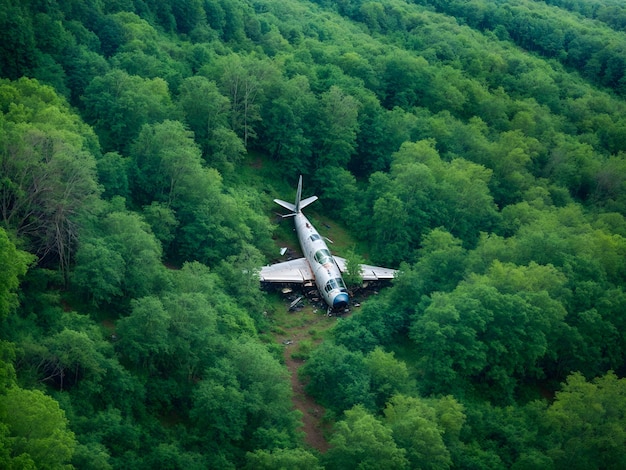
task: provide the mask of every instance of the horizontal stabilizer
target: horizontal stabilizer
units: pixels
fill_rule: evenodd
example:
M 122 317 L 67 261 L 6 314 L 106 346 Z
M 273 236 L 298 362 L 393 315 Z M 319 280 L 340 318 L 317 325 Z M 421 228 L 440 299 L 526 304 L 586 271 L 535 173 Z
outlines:
M 294 213 L 296 212 L 296 208 L 294 204 L 278 199 L 274 199 L 274 202 Z
M 312 203 L 318 199 L 318 197 L 316 196 L 312 196 L 305 199 L 300 202 L 299 208 L 302 209 Z

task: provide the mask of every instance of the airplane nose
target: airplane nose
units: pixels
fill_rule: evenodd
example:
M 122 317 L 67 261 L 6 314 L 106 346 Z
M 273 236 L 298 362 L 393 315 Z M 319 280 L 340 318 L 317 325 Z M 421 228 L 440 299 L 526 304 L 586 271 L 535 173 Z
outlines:
M 335 309 L 339 309 L 346 308 L 348 305 L 349 301 L 349 297 L 347 293 L 343 292 L 341 292 L 334 297 L 333 302 L 333 308 Z

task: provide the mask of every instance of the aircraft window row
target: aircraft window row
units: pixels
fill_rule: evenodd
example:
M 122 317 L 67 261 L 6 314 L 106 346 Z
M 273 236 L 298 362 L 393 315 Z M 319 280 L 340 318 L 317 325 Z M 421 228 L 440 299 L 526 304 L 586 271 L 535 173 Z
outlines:
M 332 262 L 332 258 L 330 252 L 326 249 L 320 249 L 315 253 L 314 257 L 317 262 L 323 265 L 324 264 Z
M 347 291 L 346 287 L 342 278 L 333 278 L 335 279 L 331 279 L 326 283 L 325 288 L 324 288 L 326 292 L 329 292 L 335 289 L 340 289 L 343 291 Z
M 313 241 L 319 240 L 321 238 L 319 234 L 314 234 L 310 236 L 310 240 Z

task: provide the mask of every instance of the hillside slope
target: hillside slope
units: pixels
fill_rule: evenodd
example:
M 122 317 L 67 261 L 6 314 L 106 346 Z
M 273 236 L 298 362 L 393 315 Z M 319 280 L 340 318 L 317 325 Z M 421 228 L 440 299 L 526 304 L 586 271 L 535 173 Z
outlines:
M 86 1 L 0 0 L 0 466 L 4 468 L 357 468 L 624 468 L 626 321 L 626 169 L 625 36 L 620 25 L 623 9 L 616 2 L 454 1 L 154 0 Z M 339 243 L 337 248 L 401 270 L 396 280 L 325 335 L 309 331 L 299 378 L 290 377 L 284 364 L 284 315 L 259 287 L 255 270 L 276 256 L 276 239 L 290 239 L 290 227 L 276 225 L 272 198 L 287 199 L 301 173 L 308 191 L 321 197 L 315 210 L 349 230 L 354 243 Z M 328 446 L 317 434 L 318 452 L 301 433 L 302 414 L 293 408 L 292 381 L 327 411 L 323 419 Z

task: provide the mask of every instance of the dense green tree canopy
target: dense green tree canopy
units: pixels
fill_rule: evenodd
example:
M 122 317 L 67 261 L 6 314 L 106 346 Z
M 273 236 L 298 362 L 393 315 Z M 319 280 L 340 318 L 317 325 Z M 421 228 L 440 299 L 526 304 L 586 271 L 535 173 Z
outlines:
M 346 420 L 337 423 L 335 432 L 331 441 L 332 448 L 326 455 L 327 468 L 351 468 L 368 469 L 381 468 L 400 469 L 407 468 L 408 462 L 405 456 L 405 451 L 397 446 L 392 437 L 392 432 L 361 406 L 359 404 L 346 412 Z
M 5 227 L 15 231 L 17 235 L 30 243 L 29 248 L 41 258 L 60 262 L 62 269 L 67 270 L 78 233 L 77 219 L 84 211 L 88 211 L 98 193 L 95 170 L 95 159 L 91 152 L 97 149 L 94 133 L 69 107 L 65 100 L 58 96 L 51 87 L 42 85 L 36 81 L 23 78 L 15 82 L 2 81 L 0 95 L 0 131 L 1 135 L 0 164 L 2 171 L 1 202 L 2 222 Z
M 549 408 L 546 415 L 548 428 L 554 433 L 556 446 L 548 451 L 558 467 L 585 468 L 617 468 L 624 464 L 624 421 L 626 417 L 624 406 L 624 394 L 625 380 L 618 378 L 611 372 L 591 382 L 587 382 L 581 374 L 574 374 L 569 377 L 562 391 L 557 392 L 556 399 Z
M 626 372 L 626 71 L 625 7 L 619 0 L 472 1 L 131 0 L 0 0 L 0 466 L 8 468 L 526 468 L 620 468 L 624 466 L 623 377 Z M 328 332 L 307 326 L 314 314 L 307 304 L 302 325 L 289 326 L 276 295 L 259 290 L 258 268 L 277 259 L 277 247 L 296 245 L 288 221 L 275 225 L 273 198 L 289 198 L 299 174 L 321 201 L 308 209 L 318 229 L 339 232 L 332 249 L 349 260 L 349 286 L 362 305 L 344 319 L 327 319 Z M 310 355 L 298 374 L 306 393 L 327 409 L 320 453 L 304 444 L 283 357 L 292 369 L 299 365 L 283 343 L 288 328 L 303 337 L 299 351 Z M 356 264 L 364 262 L 399 268 L 398 276 L 377 295 L 364 295 Z
M 8 468 L 27 468 L 60 469 L 69 463 L 76 443 L 74 434 L 67 427 L 67 420 L 65 414 L 56 401 L 37 390 L 26 390 L 14 387 L 7 390 L 0 403 L 0 419 L 3 429 L 2 437 L 4 441 L 2 447 L 8 451 L 9 455 L 4 462 Z

